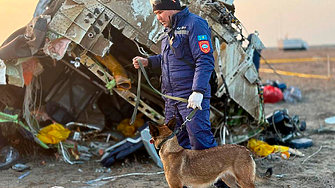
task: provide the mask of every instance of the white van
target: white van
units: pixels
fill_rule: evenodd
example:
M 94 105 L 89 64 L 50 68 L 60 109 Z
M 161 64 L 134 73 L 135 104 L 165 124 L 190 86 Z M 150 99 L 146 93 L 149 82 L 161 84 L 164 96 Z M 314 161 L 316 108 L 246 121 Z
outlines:
M 307 43 L 301 39 L 282 39 L 284 40 L 280 40 L 278 44 L 278 48 L 282 50 L 308 50 L 309 47 Z

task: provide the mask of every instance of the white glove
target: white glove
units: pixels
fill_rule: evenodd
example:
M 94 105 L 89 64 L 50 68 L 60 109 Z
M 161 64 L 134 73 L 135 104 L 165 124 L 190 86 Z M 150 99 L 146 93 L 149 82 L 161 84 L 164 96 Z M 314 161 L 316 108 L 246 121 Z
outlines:
M 194 92 L 189 96 L 188 101 L 188 103 L 187 108 L 192 107 L 193 109 L 198 108 L 200 110 L 202 110 L 201 104 L 203 99 L 203 94 L 198 92 Z

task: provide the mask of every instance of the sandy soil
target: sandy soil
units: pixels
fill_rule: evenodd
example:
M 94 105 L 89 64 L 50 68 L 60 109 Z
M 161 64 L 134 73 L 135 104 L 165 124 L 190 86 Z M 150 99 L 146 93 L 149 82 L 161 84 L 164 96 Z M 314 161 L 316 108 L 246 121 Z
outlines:
M 168 187 L 163 174 L 151 174 L 122 177 L 105 181 L 99 181 L 87 184 L 88 181 L 103 177 L 109 177 L 134 173 L 155 173 L 163 171 L 154 164 L 143 149 L 133 154 L 123 161 L 116 164 L 108 171 L 102 168 L 97 162 L 93 161 L 78 165 L 69 165 L 59 161 L 52 155 L 26 159 L 33 162 L 26 163 L 31 167 L 30 174 L 21 180 L 17 178 L 25 172 L 16 172 L 10 169 L 4 171 L 0 171 L 0 188 L 5 187 L 27 188 L 34 187 L 48 187 L 59 186 L 67 188 L 116 187 L 120 188 L 127 187 Z M 335 187 L 335 166 L 334 162 L 335 144 L 335 132 L 332 133 L 319 133 L 310 135 L 314 143 L 313 147 L 298 150 L 305 154 L 305 157 L 297 157 L 293 156 L 287 160 L 279 159 L 256 159 L 258 167 L 273 167 L 274 174 L 269 180 L 257 181 L 257 187 L 264 188 L 282 187 L 293 188 L 300 188 Z M 282 76 L 282 80 L 289 86 L 295 86 L 301 89 L 303 97 L 301 102 L 294 104 L 283 102 L 275 104 L 265 104 L 265 110 L 268 115 L 275 110 L 284 108 L 288 109 L 291 116 L 296 115 L 307 122 L 307 129 L 305 133 L 308 134 L 322 126 L 335 128 L 335 125 L 328 125 L 324 123 L 324 118 L 335 116 L 335 85 L 334 78 L 328 80 L 309 78 L 303 78 Z M 327 75 L 327 62 L 316 62 L 314 63 L 299 63 L 279 64 L 273 65 L 274 69 L 311 74 Z M 325 49 L 312 49 L 307 52 L 286 52 L 284 53 L 273 50 L 267 50 L 262 53 L 268 59 L 305 57 L 306 58 L 331 54 L 335 55 L 335 48 Z M 275 74 L 260 73 L 261 77 L 264 82 L 268 79 L 273 80 L 279 79 Z M 331 70 L 332 74 L 335 75 L 335 63 L 332 61 Z M 260 67 L 269 68 L 264 63 Z
M 273 74 L 260 73 L 263 82 L 268 79 L 273 80 L 277 79 L 284 82 L 289 86 L 297 86 L 302 92 L 303 97 L 301 102 L 294 104 L 283 102 L 275 104 L 266 104 L 265 108 L 267 113 L 271 113 L 273 110 L 287 108 L 290 115 L 298 115 L 301 120 L 307 121 L 307 129 L 306 134 L 311 134 L 310 137 L 313 141 L 313 147 L 299 150 L 305 154 L 305 157 L 293 157 L 286 161 L 281 160 L 277 161 L 264 160 L 257 163 L 267 166 L 274 166 L 274 175 L 284 175 L 280 178 L 272 177 L 269 181 L 259 184 L 259 187 L 321 187 L 335 187 L 335 166 L 333 153 L 335 149 L 335 132 L 331 133 L 312 134 L 312 130 L 320 128 L 320 126 L 329 127 L 334 129 L 335 125 L 329 125 L 325 124 L 324 119 L 330 117 L 335 116 L 335 87 L 334 76 L 330 80 L 326 80 L 309 78 L 300 78 L 296 77 L 282 76 L 282 80 Z M 329 53 L 330 57 L 334 57 L 335 48 L 313 48 L 308 51 L 296 52 L 279 52 L 274 50 L 265 51 L 263 55 L 268 59 L 287 58 L 303 58 L 326 57 Z M 327 75 L 327 62 L 309 62 L 307 63 L 293 63 L 272 65 L 275 69 L 280 70 L 303 73 L 308 74 Z M 335 76 L 335 62 L 331 62 L 330 70 L 331 74 Z M 321 150 L 313 156 L 309 158 L 307 158 L 316 152 L 321 148 Z M 264 63 L 260 67 L 269 68 Z

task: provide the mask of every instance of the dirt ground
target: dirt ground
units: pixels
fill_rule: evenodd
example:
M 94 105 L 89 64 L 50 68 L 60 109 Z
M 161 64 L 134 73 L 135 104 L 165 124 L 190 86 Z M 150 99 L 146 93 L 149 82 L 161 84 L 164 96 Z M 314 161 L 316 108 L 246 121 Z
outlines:
M 25 173 L 11 170 L 0 171 L 0 188 L 4 187 L 27 188 L 48 188 L 56 186 L 67 188 L 85 188 L 100 187 L 102 188 L 113 187 L 121 188 L 126 187 L 168 187 L 161 169 L 154 164 L 143 149 L 129 156 L 127 159 L 112 166 L 110 170 L 101 168 L 100 164 L 94 161 L 85 162 L 84 164 L 70 165 L 63 162 L 57 161 L 53 155 L 38 157 L 31 156 L 25 161 L 30 161 L 26 164 L 31 167 L 30 174 L 21 180 L 17 180 L 19 176 Z M 257 187 L 264 188 L 272 188 L 276 187 L 291 188 L 319 188 L 328 188 L 335 187 L 335 133 L 322 133 L 310 134 L 310 137 L 313 141 L 313 146 L 306 149 L 298 149 L 306 156 L 302 157 L 297 157 L 293 156 L 287 160 L 279 159 L 256 159 L 256 162 L 259 167 L 273 167 L 273 175 L 269 180 L 257 181 Z M 267 80 L 279 80 L 284 82 L 289 86 L 295 86 L 302 90 L 302 101 L 294 104 L 284 102 L 280 102 L 276 104 L 265 104 L 265 114 L 269 114 L 278 109 L 288 109 L 290 116 L 297 115 L 303 120 L 307 121 L 307 129 L 305 134 L 308 134 L 321 126 L 335 128 L 335 125 L 329 125 L 325 124 L 324 119 L 330 117 L 335 116 L 335 87 L 334 76 L 329 80 L 310 78 L 303 78 L 287 76 L 280 78 L 274 74 L 264 73 L 260 73 L 263 83 Z M 328 54 L 332 57 L 335 57 L 335 47 L 330 47 L 326 48 L 312 48 L 306 52 L 282 52 L 275 50 L 267 50 L 263 51 L 263 56 L 267 59 L 290 58 L 301 58 L 324 57 Z M 273 64 L 274 69 L 310 74 L 327 75 L 327 62 L 306 62 L 304 63 L 295 63 Z M 105 181 L 99 181 L 87 182 L 101 177 L 112 177 Z M 335 76 L 335 62 L 332 62 L 330 68 L 331 73 Z M 267 64 L 262 64 L 260 68 L 268 68 Z M 130 173 L 148 173 L 146 174 L 132 174 Z M 122 177 L 112 178 L 116 176 Z

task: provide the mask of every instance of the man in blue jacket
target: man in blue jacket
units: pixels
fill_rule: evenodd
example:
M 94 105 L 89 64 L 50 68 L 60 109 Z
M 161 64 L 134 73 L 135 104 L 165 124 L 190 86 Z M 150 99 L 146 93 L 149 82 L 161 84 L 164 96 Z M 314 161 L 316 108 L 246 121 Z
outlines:
M 133 64 L 136 69 L 139 69 L 138 59 L 145 66 L 155 69 L 161 68 L 162 72 L 162 94 L 188 99 L 188 104 L 168 98 L 164 98 L 165 102 L 165 121 L 167 122 L 175 116 L 177 121 L 175 129 L 179 128 L 186 118 L 195 108 L 199 108 L 192 120 L 188 122 L 182 131 L 177 135 L 179 144 L 183 147 L 189 149 L 201 150 L 217 146 L 215 139 L 211 131 L 210 116 L 210 103 L 211 91 L 209 82 L 214 66 L 213 50 L 211 40 L 211 32 L 207 22 L 201 17 L 189 12 L 188 7 L 182 8 L 178 0 L 150 0 L 157 18 L 165 27 L 165 35 L 162 40 L 161 54 L 147 58 L 137 57 L 133 58 Z
M 139 69 L 138 60 L 139 58 L 144 66 L 148 66 L 153 69 L 162 68 L 162 94 L 189 99 L 187 104 L 171 99 L 165 98 L 165 118 L 167 123 L 175 114 L 177 122 L 176 129 L 182 124 L 193 109 L 197 107 L 200 109 L 192 119 L 192 121 L 187 123 L 185 129 L 178 136 L 178 140 L 180 145 L 185 148 L 199 150 L 217 146 L 216 142 L 211 131 L 211 125 L 209 120 L 210 110 L 210 89 L 209 80 L 214 67 L 214 61 L 210 30 L 206 21 L 197 15 L 190 13 L 188 8 L 182 9 L 178 0 L 158 0 L 153 3 L 153 10 L 156 15 L 158 20 L 165 26 L 165 36 L 162 40 L 161 54 L 147 58 L 135 57 L 133 60 L 134 67 Z

